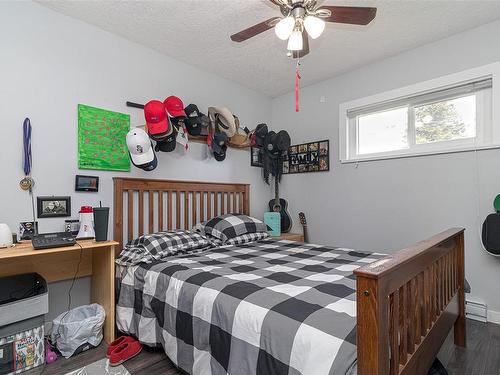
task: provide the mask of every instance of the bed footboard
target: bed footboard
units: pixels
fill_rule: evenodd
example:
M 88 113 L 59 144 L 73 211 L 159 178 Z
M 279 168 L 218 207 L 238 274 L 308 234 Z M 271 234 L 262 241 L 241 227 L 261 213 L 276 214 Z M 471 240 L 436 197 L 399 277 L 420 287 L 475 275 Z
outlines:
M 399 251 L 354 272 L 357 277 L 357 341 L 358 375 L 398 375 L 403 374 L 418 375 L 427 373 L 450 330 L 454 327 L 455 344 L 464 347 L 466 343 L 465 316 L 464 271 L 464 228 L 453 228 L 434 236 L 411 247 Z

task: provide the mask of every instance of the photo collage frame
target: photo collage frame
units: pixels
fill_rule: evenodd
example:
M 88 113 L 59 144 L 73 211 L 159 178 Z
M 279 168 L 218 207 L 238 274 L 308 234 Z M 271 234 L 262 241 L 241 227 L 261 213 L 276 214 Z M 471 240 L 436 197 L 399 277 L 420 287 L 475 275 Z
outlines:
M 330 170 L 329 140 L 311 142 L 290 146 L 287 152 L 283 152 L 283 174 L 309 173 L 312 172 L 325 172 Z M 251 149 L 251 166 L 258 167 L 262 167 L 262 155 L 259 148 L 253 147 Z
M 283 174 L 307 173 L 312 172 L 325 172 L 330 170 L 329 155 L 329 139 L 320 141 L 305 143 L 291 146 L 288 151 L 284 156 L 283 167 Z

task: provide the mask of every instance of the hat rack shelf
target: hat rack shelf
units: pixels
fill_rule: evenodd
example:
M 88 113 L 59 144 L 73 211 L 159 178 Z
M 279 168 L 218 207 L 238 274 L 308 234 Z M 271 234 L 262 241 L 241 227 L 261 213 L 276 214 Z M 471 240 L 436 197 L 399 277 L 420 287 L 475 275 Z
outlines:
M 203 144 L 207 144 L 207 136 L 197 136 L 189 135 L 189 142 L 191 142 Z M 144 109 L 144 105 L 143 104 L 127 101 L 126 102 L 126 106 L 128 107 L 140 109 Z M 231 143 L 231 139 L 230 139 L 227 145 L 231 148 L 240 150 L 247 149 L 249 150 L 251 148 L 248 146 L 241 146 Z M 142 128 L 145 129 L 145 125 L 140 125 L 136 127 Z

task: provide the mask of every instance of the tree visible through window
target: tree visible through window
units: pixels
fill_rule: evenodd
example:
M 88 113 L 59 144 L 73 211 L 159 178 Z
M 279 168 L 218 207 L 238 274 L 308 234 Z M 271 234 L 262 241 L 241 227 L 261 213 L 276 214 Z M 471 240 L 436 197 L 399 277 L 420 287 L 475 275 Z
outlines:
M 475 136 L 475 95 L 424 105 L 414 108 L 415 118 L 415 128 L 416 144 L 422 144 L 468 138 Z
M 500 145 L 500 132 L 495 132 L 493 128 L 492 78 L 481 78 L 475 81 L 450 83 L 450 85 L 434 86 L 424 89 L 425 85 L 420 84 L 414 94 L 406 87 L 403 94 L 395 90 L 380 96 L 380 102 L 376 102 L 374 98 L 359 99 L 350 103 L 341 104 L 340 110 L 346 121 L 341 123 L 341 161 L 354 161 L 464 151 Z

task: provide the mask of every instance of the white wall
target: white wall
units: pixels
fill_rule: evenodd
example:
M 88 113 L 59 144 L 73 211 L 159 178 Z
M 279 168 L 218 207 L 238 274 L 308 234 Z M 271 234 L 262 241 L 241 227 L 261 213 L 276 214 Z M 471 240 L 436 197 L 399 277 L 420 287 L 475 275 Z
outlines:
M 73 218 L 77 218 L 78 208 L 84 204 L 96 205 L 100 199 L 104 205 L 112 206 L 112 177 L 116 175 L 141 177 L 251 183 L 251 211 L 256 216 L 262 215 L 268 193 L 257 168 L 250 168 L 249 154 L 245 151 L 229 150 L 227 159 L 221 163 L 206 158 L 206 146 L 193 143 L 185 154 L 181 149 L 171 154 L 158 153 L 159 167 L 153 172 L 144 172 L 132 167 L 132 173 L 77 170 L 77 105 L 81 103 L 129 114 L 133 126 L 145 123 L 142 111 L 124 106 L 127 100 L 143 103 L 150 99 L 163 99 L 172 94 L 182 98 L 185 104 L 194 103 L 205 112 L 208 105 L 225 105 L 232 109 L 239 117 L 243 124 L 251 128 L 260 122 L 270 121 L 271 103 L 269 98 L 234 83 L 175 60 L 84 23 L 59 14 L 33 3 L 25 2 L 0 2 L 0 26 L 1 44 L 0 73 L 0 121 L 2 145 L 0 149 L 0 222 L 5 222 L 16 231 L 20 221 L 31 221 L 31 207 L 28 194 L 19 188 L 18 183 L 22 176 L 22 123 L 25 117 L 29 117 L 33 126 L 33 175 L 36 182 L 35 195 L 72 195 Z M 74 193 L 74 174 L 88 174 L 101 176 L 99 193 Z M 65 309 L 68 282 L 52 285 L 51 316 Z M 64 218 L 39 219 L 40 232 L 63 230 Z M 88 280 L 81 280 L 75 288 L 75 304 L 89 302 Z
M 487 255 L 481 248 L 478 231 L 485 217 L 493 210 L 492 203 L 495 196 L 500 193 L 500 150 L 485 151 L 368 162 L 341 165 L 338 160 L 338 109 L 340 103 L 493 62 L 500 61 L 498 38 L 500 34 L 500 20 L 434 43 L 420 47 L 329 80 L 301 89 L 301 112 L 294 113 L 294 94 L 290 93 L 274 99 L 272 107 L 272 124 L 278 128 L 287 128 L 291 131 L 293 143 L 329 138 L 331 142 L 331 172 L 285 176 L 282 189 L 283 196 L 289 199 L 294 217 L 300 209 L 307 214 L 311 241 L 366 250 L 393 251 L 428 237 L 447 228 L 455 226 L 466 228 L 466 275 L 472 286 L 472 298 L 485 301 L 492 312 L 490 318 L 500 323 L 500 295 L 497 288 L 500 283 L 500 259 Z M 307 57 L 302 63 L 302 76 L 308 76 Z M 320 103 L 320 96 L 326 96 L 326 103 Z

